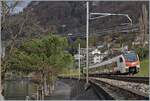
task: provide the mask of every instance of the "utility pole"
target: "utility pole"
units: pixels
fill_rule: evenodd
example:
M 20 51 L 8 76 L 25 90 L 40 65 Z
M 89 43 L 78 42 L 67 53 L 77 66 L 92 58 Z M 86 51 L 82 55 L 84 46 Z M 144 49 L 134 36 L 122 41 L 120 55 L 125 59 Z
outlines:
M 88 85 L 89 80 L 88 79 L 88 43 L 89 29 L 89 2 L 87 0 L 86 4 L 87 12 L 86 10 L 87 15 L 86 20 L 86 82 Z
M 2 95 L 2 77 L 1 79 L 2 75 L 1 71 L 2 69 L 2 59 L 1 61 L 2 57 L 2 44 L 1 35 L 1 31 L 0 32 L 0 100 L 4 100 L 3 96 Z M 0 1 L 0 12 L 2 12 L 2 5 Z M 1 20 L 1 15 L 0 17 L 0 22 Z M 1 29 L 1 25 L 0 28 Z
M 78 51 L 79 53 L 78 54 L 79 58 L 78 56 L 78 63 L 79 75 L 79 81 L 80 79 L 80 71 L 81 73 L 80 69 L 81 71 L 80 66 L 80 44 L 79 42 Z

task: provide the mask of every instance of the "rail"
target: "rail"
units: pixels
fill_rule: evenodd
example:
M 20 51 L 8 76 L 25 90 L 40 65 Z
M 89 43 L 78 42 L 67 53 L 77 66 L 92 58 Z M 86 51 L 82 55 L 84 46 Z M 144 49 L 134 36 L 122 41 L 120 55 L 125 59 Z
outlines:
M 96 84 L 100 86 L 104 91 L 105 89 L 105 92 L 109 93 L 111 97 L 112 96 L 114 99 L 121 100 L 126 100 L 124 99 L 129 100 L 147 100 L 150 98 L 142 93 L 139 93 L 136 91 L 132 89 L 129 89 L 125 87 L 122 87 L 118 85 L 117 86 L 107 82 L 95 79 L 91 79 L 89 80 Z
M 85 82 L 85 86 L 84 84 L 85 88 L 84 86 L 85 91 L 91 88 L 92 88 L 95 94 L 98 98 L 100 100 L 114 100 L 114 98 L 110 95 L 97 84 L 95 82 L 91 81 L 89 81 L 89 84 L 86 84 L 86 80 L 83 76 L 82 78 L 81 76 L 80 81 L 84 81 Z M 70 77 L 72 78 L 68 77 L 60 77 L 59 75 L 59 79 L 63 79 L 74 80 L 80 80 L 76 77 Z
M 147 93 L 142 92 L 138 87 L 137 89 L 130 87 L 126 87 L 129 86 L 131 85 L 127 82 L 128 85 L 124 84 L 125 85 L 120 84 L 122 85 L 117 85 L 117 83 L 116 82 L 112 80 L 111 82 L 108 82 L 102 79 L 108 79 L 104 77 L 105 78 L 89 77 L 89 86 L 85 88 L 89 89 L 89 87 L 92 87 L 93 91 L 94 89 L 95 95 L 97 95 L 99 99 L 106 100 L 147 100 L 149 99 L 149 95 L 148 97 Z M 65 79 L 79 80 L 78 78 L 76 77 L 60 77 L 58 78 Z M 85 80 L 85 78 L 83 77 L 82 76 L 80 80 L 82 80 L 86 81 Z M 116 84 L 116 85 L 114 84 L 115 82 Z M 128 77 L 131 78 L 133 77 Z M 134 77 L 137 78 L 139 77 Z M 120 82 L 119 80 L 118 82 Z M 133 84 L 132 86 L 134 86 Z
M 90 84 L 93 89 L 94 89 L 95 93 L 99 98 L 99 99 L 108 100 L 113 100 L 115 99 L 102 88 L 96 83 L 91 80 L 90 79 Z
M 130 82 L 139 83 L 149 84 L 149 77 L 138 77 L 132 76 L 118 75 L 106 75 L 96 74 L 91 77 L 96 77 L 105 78 L 117 80 Z

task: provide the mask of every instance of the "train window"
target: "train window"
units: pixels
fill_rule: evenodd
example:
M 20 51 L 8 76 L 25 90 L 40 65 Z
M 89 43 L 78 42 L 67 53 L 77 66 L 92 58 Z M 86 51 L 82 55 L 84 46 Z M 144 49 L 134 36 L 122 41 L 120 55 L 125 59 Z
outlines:
M 123 62 L 123 60 L 121 56 L 119 59 L 120 62 Z

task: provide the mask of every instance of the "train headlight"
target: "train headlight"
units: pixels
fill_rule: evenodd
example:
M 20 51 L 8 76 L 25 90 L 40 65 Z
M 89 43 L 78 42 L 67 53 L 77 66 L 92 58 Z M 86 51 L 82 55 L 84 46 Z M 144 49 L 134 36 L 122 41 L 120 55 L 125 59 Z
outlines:
M 130 67 L 129 66 L 125 66 L 126 69 Z
M 137 68 L 140 68 L 140 65 L 136 65 Z

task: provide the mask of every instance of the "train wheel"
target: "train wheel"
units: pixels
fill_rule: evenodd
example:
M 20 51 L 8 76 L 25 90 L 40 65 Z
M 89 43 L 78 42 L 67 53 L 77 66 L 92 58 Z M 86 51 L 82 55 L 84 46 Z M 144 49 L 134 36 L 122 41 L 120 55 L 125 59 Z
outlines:
M 129 73 L 129 76 L 133 76 L 133 73 Z
M 120 74 L 120 71 L 117 71 L 116 74 Z

